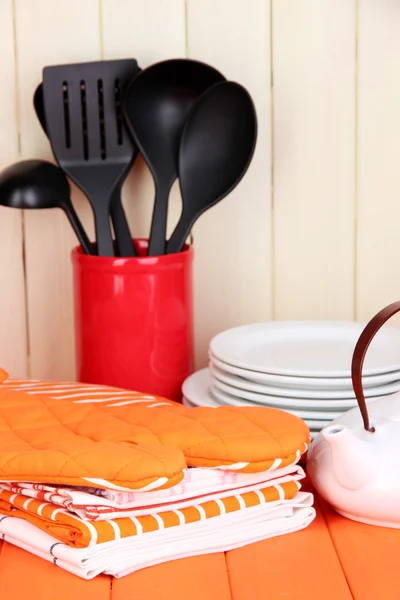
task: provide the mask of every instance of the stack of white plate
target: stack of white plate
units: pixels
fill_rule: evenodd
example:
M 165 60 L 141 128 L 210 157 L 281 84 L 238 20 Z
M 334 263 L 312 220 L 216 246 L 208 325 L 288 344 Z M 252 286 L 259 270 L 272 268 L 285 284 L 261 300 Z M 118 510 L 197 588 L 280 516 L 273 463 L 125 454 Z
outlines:
M 199 371 L 188 378 L 183 385 L 183 402 L 188 406 L 219 406 L 223 405 L 242 406 L 267 406 L 279 408 L 304 418 L 310 429 L 313 437 L 332 420 L 356 405 L 351 379 L 351 361 L 355 345 L 365 323 L 347 322 L 296 321 L 292 322 L 277 321 L 243 326 L 224 331 L 212 339 L 209 349 L 209 368 Z M 400 390 L 400 330 L 385 326 L 376 335 L 368 351 L 363 368 L 363 385 L 367 403 Z

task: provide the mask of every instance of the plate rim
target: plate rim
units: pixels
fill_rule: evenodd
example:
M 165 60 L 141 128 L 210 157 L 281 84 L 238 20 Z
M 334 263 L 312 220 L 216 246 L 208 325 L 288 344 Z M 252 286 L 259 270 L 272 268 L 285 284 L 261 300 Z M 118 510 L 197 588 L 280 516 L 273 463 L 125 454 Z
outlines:
M 347 400 L 356 399 L 353 389 L 347 390 L 307 390 L 264 385 L 259 383 L 253 383 L 246 384 L 250 387 L 252 385 L 263 389 L 257 390 L 236 386 L 219 378 L 217 373 L 215 379 L 220 383 L 235 390 L 262 395 L 269 395 L 287 398 L 311 400 L 315 399 L 328 400 Z M 368 387 L 364 389 L 365 398 L 382 396 L 400 391 L 400 379 L 389 384 L 373 387 Z M 214 379 L 215 367 L 209 367 L 212 380 Z M 377 391 L 378 390 L 382 393 L 371 393 Z M 281 393 L 283 391 L 288 393 Z
M 267 406 L 284 410 L 289 409 L 297 409 L 302 407 L 305 409 L 320 409 L 321 413 L 323 411 L 322 404 L 315 404 L 316 401 L 303 399 L 292 399 L 293 403 L 280 403 L 270 400 L 271 396 L 264 396 L 269 399 L 266 401 L 265 406 Z M 356 400 L 350 400 L 351 403 L 344 405 L 327 408 L 327 413 L 331 409 L 341 410 L 341 414 L 357 406 Z M 217 393 L 225 394 L 228 396 L 233 396 L 230 394 L 217 388 Z M 280 397 L 274 397 L 279 401 L 283 401 L 288 400 L 288 398 Z M 325 402 L 335 403 L 341 400 L 326 400 Z M 257 400 L 254 400 L 254 406 L 262 406 L 261 404 L 257 404 Z M 242 399 L 250 403 L 253 401 L 247 398 Z
M 334 387 L 332 389 L 341 390 L 352 390 L 352 381 L 351 376 L 345 377 L 303 377 L 287 375 L 281 375 L 272 373 L 246 369 L 229 364 L 213 355 L 210 349 L 208 356 L 209 364 L 212 363 L 219 369 L 242 378 L 247 381 L 251 381 L 250 377 L 256 376 L 259 378 L 253 381 L 262 385 L 269 379 L 274 386 L 273 381 L 282 380 L 282 384 L 275 387 L 285 387 L 286 380 L 293 380 L 292 382 L 288 381 L 288 383 L 304 384 L 305 385 L 297 389 L 324 390 L 323 383 L 325 382 Z M 395 381 L 400 380 L 400 369 L 397 371 L 392 371 L 376 375 L 367 375 L 363 374 L 362 380 L 365 388 L 376 387 L 380 385 L 382 379 L 382 385 Z M 335 386 L 334 382 L 343 382 L 341 386 Z M 318 382 L 319 385 L 314 387 L 312 382 Z M 293 385 L 286 389 L 296 389 Z M 384 381 L 387 377 L 391 377 L 388 381 Z M 398 373 L 398 378 L 395 377 L 394 373 Z M 377 383 L 376 378 L 380 378 Z
M 289 405 L 267 404 L 265 406 L 284 410 L 289 409 L 297 410 L 303 408 L 306 410 L 310 409 L 314 409 L 320 412 L 338 412 L 337 418 L 346 411 L 357 406 L 356 400 L 352 405 L 326 407 L 326 402 L 334 403 L 338 401 L 324 401 L 324 404 L 315 404 L 316 401 L 311 400 L 312 404 L 304 405 L 305 400 L 297 400 L 297 402 L 302 404 Z M 182 385 L 182 395 L 186 397 L 190 401 L 191 401 L 187 393 L 188 388 L 192 385 L 195 378 L 198 379 L 208 377 L 208 383 L 210 380 L 209 369 L 206 367 L 195 372 L 185 379 Z M 286 400 L 282 396 L 279 400 Z M 207 387 L 207 393 L 209 393 L 209 387 Z M 254 402 L 254 406 L 259 406 Z M 248 399 L 247 402 L 252 403 Z
M 256 330 L 262 327 L 270 329 L 285 329 L 305 327 L 309 326 L 314 328 L 323 326 L 331 329 L 341 327 L 345 329 L 357 329 L 361 332 L 367 323 L 363 321 L 341 321 L 319 320 L 275 320 L 248 324 L 230 328 L 217 334 L 210 341 L 209 348 L 214 355 L 220 360 L 230 365 L 252 371 L 262 372 L 279 375 L 302 377 L 323 378 L 327 377 L 332 378 L 340 378 L 349 376 L 349 371 L 325 371 L 289 370 L 285 368 L 273 367 L 268 367 L 268 371 L 261 371 L 245 361 L 228 359 L 223 357 L 215 348 L 223 336 L 232 335 L 241 331 L 252 329 Z M 363 375 L 377 375 L 400 370 L 400 362 L 382 367 L 364 369 Z M 381 336 L 385 333 L 395 335 L 400 338 L 400 329 L 390 326 L 384 325 L 379 332 Z

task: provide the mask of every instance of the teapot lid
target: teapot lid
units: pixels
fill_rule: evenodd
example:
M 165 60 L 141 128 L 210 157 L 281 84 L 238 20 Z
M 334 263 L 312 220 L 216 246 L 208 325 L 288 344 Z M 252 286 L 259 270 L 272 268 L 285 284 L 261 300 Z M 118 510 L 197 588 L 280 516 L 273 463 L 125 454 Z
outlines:
M 373 433 L 376 429 L 370 425 L 369 416 L 362 385 L 362 368 L 367 351 L 374 337 L 381 327 L 395 314 L 400 311 L 400 300 L 387 306 L 376 314 L 367 324 L 363 330 L 357 342 L 353 353 L 351 370 L 352 374 L 352 380 L 353 388 L 362 417 L 365 430 Z

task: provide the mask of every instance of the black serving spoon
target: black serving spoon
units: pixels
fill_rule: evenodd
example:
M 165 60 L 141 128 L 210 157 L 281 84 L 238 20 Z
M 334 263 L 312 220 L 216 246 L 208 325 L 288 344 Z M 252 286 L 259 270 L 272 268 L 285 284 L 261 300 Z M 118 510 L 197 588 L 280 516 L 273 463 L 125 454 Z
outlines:
M 83 249 L 86 254 L 95 254 L 92 245 L 75 211 L 70 198 L 70 185 L 65 175 L 61 169 L 53 164 L 43 160 L 24 160 L 5 168 L 0 174 L 0 205 L 12 208 L 25 209 L 41 209 L 60 208 L 65 212 L 76 235 Z
M 257 133 L 257 122 L 255 109 L 251 97 L 244 87 L 237 83 L 225 81 L 217 84 L 205 91 L 188 116 L 182 135 L 179 151 L 179 176 L 182 199 L 182 214 L 167 244 L 167 254 L 181 251 L 192 226 L 201 214 L 221 200 L 235 188 L 249 167 L 255 148 Z
M 226 79 L 219 71 L 204 63 L 188 59 L 173 59 L 154 64 L 138 74 L 128 86 L 124 101 L 124 113 L 130 131 L 153 176 L 156 191 L 148 250 L 150 256 L 165 254 L 166 232 L 169 194 L 171 187 L 178 175 L 178 162 L 179 144 L 186 117 L 193 104 L 208 87 Z

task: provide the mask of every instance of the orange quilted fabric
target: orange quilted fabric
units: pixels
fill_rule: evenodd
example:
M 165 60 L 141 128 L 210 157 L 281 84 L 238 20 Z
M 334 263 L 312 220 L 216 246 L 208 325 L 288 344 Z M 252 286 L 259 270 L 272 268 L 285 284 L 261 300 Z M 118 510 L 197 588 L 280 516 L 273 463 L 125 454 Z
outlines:
M 262 471 L 295 463 L 309 445 L 309 430 L 302 420 L 288 413 L 270 408 L 227 407 L 189 409 L 168 400 L 101 386 L 92 386 L 74 383 L 14 381 L 9 380 L 0 384 L 0 480 L 51 483 L 119 489 L 155 489 L 175 485 L 182 479 L 187 466 L 220 467 L 250 472 Z

